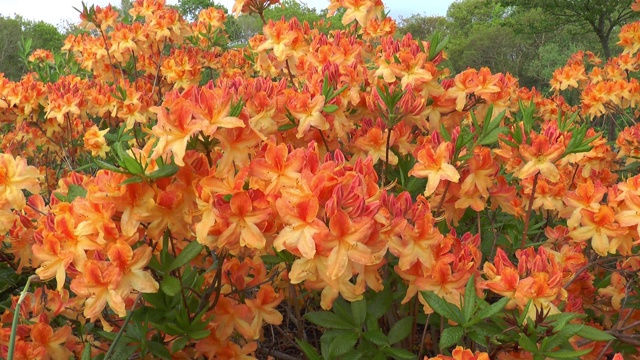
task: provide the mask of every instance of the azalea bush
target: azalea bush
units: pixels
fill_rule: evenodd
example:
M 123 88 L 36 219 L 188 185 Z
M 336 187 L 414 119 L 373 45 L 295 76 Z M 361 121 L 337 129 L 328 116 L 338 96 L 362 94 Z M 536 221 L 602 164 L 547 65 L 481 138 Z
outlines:
M 236 0 L 235 15 L 261 17 L 265 27 L 244 47 L 229 47 L 221 9 L 204 9 L 193 23 L 160 0 L 136 0 L 126 17 L 110 7 L 83 6 L 80 33 L 68 36 L 60 54 L 26 48 L 23 57 L 30 71 L 17 83 L 0 77 L 0 230 L 2 237 L 0 357 L 12 359 L 124 359 L 128 358 L 205 359 L 299 358 L 320 359 L 579 359 L 637 359 L 640 346 L 640 174 L 640 82 L 640 22 L 627 25 L 620 31 L 621 56 L 605 60 L 581 51 L 554 73 L 549 94 L 521 87 L 513 76 L 481 68 L 454 74 L 440 64 L 446 57 L 446 38 L 394 37 L 396 25 L 379 0 L 331 0 L 329 15 L 340 14 L 343 30 L 329 30 L 331 18 L 311 25 L 294 19 L 266 22 L 262 12 L 278 0 Z

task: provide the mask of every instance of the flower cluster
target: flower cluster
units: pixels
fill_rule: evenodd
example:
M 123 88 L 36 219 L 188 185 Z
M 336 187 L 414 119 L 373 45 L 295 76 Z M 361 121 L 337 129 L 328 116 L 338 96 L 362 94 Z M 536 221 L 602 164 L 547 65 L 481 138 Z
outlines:
M 442 318 L 439 327 L 428 321 L 442 310 L 483 313 L 504 299 L 505 311 L 522 319 L 511 326 L 529 340 L 533 328 L 562 313 L 577 313 L 571 325 L 602 329 L 630 345 L 637 346 L 639 311 L 624 302 L 633 296 L 640 264 L 640 175 L 633 173 L 640 154 L 640 127 L 635 123 L 607 137 L 586 122 L 636 118 L 640 83 L 628 74 L 640 71 L 638 22 L 622 27 L 620 37 L 623 54 L 603 62 L 591 53 L 578 52 L 551 79 L 552 95 L 521 87 L 513 76 L 481 68 L 450 75 L 442 42 L 394 36 L 396 26 L 379 0 L 331 0 L 328 14 L 341 13 L 343 28 L 329 32 L 296 19 L 265 20 L 264 10 L 280 1 L 236 0 L 233 13 L 262 17 L 264 29 L 243 48 L 228 47 L 224 12 L 210 7 L 190 23 L 162 0 L 134 0 L 126 22 L 112 6 L 84 8 L 80 19 L 85 32 L 67 36 L 60 58 L 39 49 L 29 57 L 32 71 L 15 83 L 0 75 L 0 124 L 6 124 L 0 138 L 0 228 L 3 260 L 18 274 L 29 274 L 38 284 L 17 296 L 0 320 L 0 357 L 57 359 L 110 353 L 117 347 L 166 358 L 256 358 L 269 353 L 261 344 L 276 327 L 284 334 L 293 326 L 301 337 L 305 330 L 303 314 L 316 309 L 343 311 L 338 300 L 373 302 L 374 294 L 392 289 L 397 313 L 366 325 L 393 328 L 401 315 L 414 315 L 413 332 L 420 326 L 436 335 L 472 323 Z M 548 351 L 568 346 L 588 357 L 611 351 L 603 338 L 577 330 Z M 534 349 L 502 336 L 508 331 L 500 328 L 494 339 L 497 358 L 533 356 Z M 459 347 L 431 359 L 489 359 L 489 353 Z M 580 92 L 580 105 L 567 103 L 560 92 Z M 443 303 L 430 303 L 428 293 L 436 294 Z M 595 347 L 584 347 L 584 339 L 598 341 Z M 483 304 L 468 308 L 472 296 Z

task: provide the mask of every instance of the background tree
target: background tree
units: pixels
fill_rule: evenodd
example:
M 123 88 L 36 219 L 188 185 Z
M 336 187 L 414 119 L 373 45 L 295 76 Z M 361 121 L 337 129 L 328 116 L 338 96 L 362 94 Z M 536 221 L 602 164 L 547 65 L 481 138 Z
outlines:
M 630 9 L 633 0 L 556 0 L 552 1 L 544 0 L 500 0 L 500 3 L 505 6 L 526 9 L 540 9 L 546 14 L 555 18 L 554 27 L 547 28 L 547 32 L 557 30 L 568 25 L 576 25 L 596 35 L 602 49 L 602 53 L 603 57 L 607 58 L 611 57 L 612 53 L 610 42 L 613 31 L 633 19 L 637 19 L 639 15 Z
M 0 16 L 0 73 L 4 73 L 7 78 L 14 80 L 18 79 L 22 74 L 23 68 L 19 55 L 19 46 L 22 36 L 22 25 L 23 21 L 21 17 L 17 16 L 14 18 Z
M 0 16 L 0 72 L 5 74 L 5 77 L 14 80 L 18 80 L 23 74 L 25 70 L 25 65 L 20 57 L 20 45 L 23 40 L 28 39 L 32 39 L 31 50 L 40 49 L 45 49 L 55 52 L 59 51 L 63 44 L 64 37 L 55 26 L 41 21 L 35 22 L 27 20 L 17 15 L 12 18 Z
M 423 39 L 427 39 L 432 36 L 436 31 L 446 35 L 448 23 L 446 18 L 442 16 L 426 16 L 415 14 L 406 18 L 401 17 L 398 23 L 398 35 L 403 36 L 408 33 L 411 33 L 414 38 Z

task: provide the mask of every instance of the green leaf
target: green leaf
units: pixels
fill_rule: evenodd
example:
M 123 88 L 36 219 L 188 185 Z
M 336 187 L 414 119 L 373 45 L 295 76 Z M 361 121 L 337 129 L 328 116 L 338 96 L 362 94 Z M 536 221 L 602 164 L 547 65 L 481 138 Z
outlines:
M 159 343 L 150 341 L 151 342 L 147 342 L 147 345 L 152 354 L 156 356 L 157 357 L 164 359 L 172 359 L 171 354 L 167 348 L 163 345 Z
M 378 330 L 376 331 L 369 331 L 365 332 L 362 334 L 363 338 L 378 346 L 382 346 L 384 345 L 389 346 L 391 343 L 387 337 L 382 331 Z
M 485 146 L 497 143 L 500 134 L 504 133 L 508 130 L 505 128 L 496 128 L 488 133 L 479 141 L 479 145 L 485 145 Z
M 349 329 L 353 330 L 354 326 L 346 320 L 331 312 L 327 311 L 318 311 L 314 312 L 306 313 L 303 317 L 307 320 L 316 325 L 329 329 Z
M 278 131 L 283 132 L 291 129 L 296 127 L 298 125 L 293 123 L 287 123 L 289 124 L 285 124 L 278 127 Z
M 160 285 L 161 289 L 165 294 L 169 296 L 173 296 L 177 295 L 180 291 L 181 287 L 180 281 L 176 278 L 172 276 L 165 276 Z
M 129 184 L 136 183 L 140 183 L 144 181 L 144 178 L 140 176 L 132 176 L 127 179 L 121 182 L 119 185 L 122 186 Z
M 358 360 L 365 356 L 365 352 L 361 350 L 356 348 L 357 349 L 352 349 L 345 354 L 340 357 L 340 360 Z
M 319 360 L 323 359 L 321 357 L 313 346 L 304 340 L 298 339 L 296 339 L 296 342 L 301 349 L 308 360 Z
M 553 323 L 553 328 L 555 332 L 560 332 L 567 323 L 572 320 L 585 317 L 586 316 L 582 314 L 570 313 L 561 313 L 557 314 L 551 315 L 546 318 L 546 322 Z
M 196 340 L 200 340 L 205 338 L 210 335 L 210 330 L 196 330 L 194 331 L 190 331 L 188 334 L 190 338 Z
M 189 338 L 185 337 L 181 337 L 174 341 L 171 350 L 172 353 L 175 353 L 181 350 L 185 347 L 189 340 Z
M 539 350 L 536 343 L 534 342 L 524 334 L 520 334 L 520 337 L 518 341 L 518 345 L 527 351 L 528 351 L 535 354 L 539 352 Z
M 608 341 L 616 339 L 611 335 L 601 330 L 586 325 L 576 334 L 579 336 L 586 339 L 594 341 Z
M 589 354 L 594 349 L 592 348 L 588 349 L 582 350 L 562 350 L 550 352 L 545 354 L 548 358 L 549 357 L 553 359 L 577 359 L 584 355 Z
M 388 336 L 390 344 L 394 344 L 399 342 L 409 336 L 413 328 L 413 319 L 412 315 L 407 317 L 404 317 L 394 324 L 389 331 Z
M 81 360 L 91 360 L 91 353 L 92 347 L 90 343 L 88 342 L 86 343 L 81 356 Z
M 542 349 L 545 351 L 549 351 L 563 345 L 568 344 L 568 340 L 579 332 L 584 326 L 583 324 L 577 325 L 571 324 L 562 328 L 562 330 L 550 337 L 545 338 L 546 342 L 543 343 Z
M 156 180 L 161 178 L 170 177 L 174 175 L 178 172 L 180 168 L 175 164 L 167 164 L 169 165 L 164 165 L 162 166 L 157 170 L 148 175 L 149 179 Z
M 68 186 L 67 201 L 71 203 L 74 199 L 78 197 L 85 198 L 86 194 L 87 194 L 87 190 L 80 186 L 75 184 L 71 184 Z
M 94 159 L 95 164 L 99 167 L 106 170 L 119 173 L 127 173 L 124 171 L 120 168 L 113 165 L 105 161 L 98 159 Z
M 351 302 L 351 311 L 354 322 L 357 326 L 361 326 L 364 322 L 365 320 L 367 307 L 366 305 L 366 301 L 363 297 L 363 299 L 357 301 Z
M 386 354 L 398 360 L 409 360 L 416 359 L 416 355 L 406 350 L 398 348 L 385 347 L 383 350 L 385 354 Z
M 433 310 L 440 315 L 447 319 L 453 320 L 457 323 L 463 323 L 462 315 L 459 309 L 434 293 L 427 291 L 422 291 L 421 293 L 426 301 Z
M 353 332 L 351 333 L 347 333 L 341 336 L 336 336 L 333 340 L 329 345 L 328 351 L 329 358 L 333 358 L 338 357 L 346 353 L 354 347 L 359 337 L 357 333 Z
M 168 272 L 187 264 L 191 261 L 202 252 L 204 246 L 196 241 L 191 241 L 182 251 L 172 263 L 170 264 L 166 270 Z
M 441 335 L 439 343 L 440 349 L 444 349 L 456 344 L 461 340 L 464 334 L 464 329 L 460 326 L 455 326 L 444 329 Z
M 470 321 L 476 303 L 475 280 L 474 281 L 475 276 L 473 274 L 469 279 L 466 285 L 465 289 L 464 300 L 462 306 L 463 315 L 464 321 L 462 322 L 466 323 Z
M 481 310 L 476 314 L 475 318 L 479 320 L 483 320 L 487 318 L 491 317 L 498 313 L 502 311 L 506 305 L 511 299 L 507 297 L 503 297 L 503 298 L 487 307 Z
M 121 344 L 116 348 L 112 354 L 109 359 L 128 359 L 138 350 L 138 346 L 127 346 L 123 344 Z
M 328 104 L 323 107 L 323 111 L 327 113 L 332 113 L 338 110 L 339 108 L 340 107 L 334 104 Z
M 114 145 L 118 158 L 122 166 L 128 171 L 132 174 L 136 175 L 140 175 L 144 173 L 144 170 L 141 164 L 135 159 L 128 154 L 124 149 L 122 143 L 118 143 Z

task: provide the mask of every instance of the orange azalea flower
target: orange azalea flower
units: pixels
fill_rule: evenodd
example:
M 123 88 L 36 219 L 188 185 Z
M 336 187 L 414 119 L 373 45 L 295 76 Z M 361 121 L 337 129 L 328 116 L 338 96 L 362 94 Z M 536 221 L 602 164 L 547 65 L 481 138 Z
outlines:
M 616 219 L 622 227 L 626 227 L 637 226 L 636 229 L 637 233 L 640 234 L 640 196 L 632 192 L 628 192 L 625 197 L 625 204 L 628 209 L 620 211 L 616 216 Z
M 315 95 L 312 99 L 310 94 L 306 93 L 296 94 L 296 98 L 290 108 L 291 114 L 297 119 L 299 123 L 298 125 L 297 138 L 302 138 L 309 129 L 312 126 L 320 130 L 325 130 L 329 129 L 329 124 L 322 113 L 322 110 L 325 105 L 325 98 L 321 95 Z
M 152 250 L 148 245 L 143 245 L 133 250 L 130 245 L 123 241 L 120 241 L 110 246 L 107 252 L 110 262 L 119 270 L 120 276 L 117 291 L 122 294 L 127 294 L 132 290 L 138 291 L 144 293 L 154 293 L 158 291 L 159 285 L 153 278 L 149 272 L 142 269 L 150 262 L 152 254 Z
M 152 128 L 151 133 L 159 139 L 152 155 L 153 159 L 166 155 L 170 152 L 174 155 L 174 162 L 181 167 L 185 165 L 183 160 L 189 139 L 195 134 L 204 129 L 205 124 L 194 117 L 193 103 L 185 99 L 177 97 L 177 93 L 173 94 L 167 94 L 167 98 L 173 97 L 176 100 L 172 101 L 166 100 L 162 107 L 151 107 L 150 111 L 156 113 L 158 118 L 157 124 Z
M 461 346 L 457 346 L 452 352 L 452 356 L 439 355 L 435 357 L 429 358 L 429 360 L 490 360 L 488 353 L 484 352 L 476 351 L 474 354 L 470 349 L 465 349 Z
M 617 271 L 613 271 L 611 274 L 611 281 L 609 286 L 599 289 L 598 290 L 598 294 L 607 297 L 611 297 L 611 304 L 614 309 L 619 311 L 621 308 L 622 300 L 627 297 L 627 280 Z
M 118 316 L 123 317 L 126 315 L 126 311 L 123 296 L 128 294 L 125 292 L 118 292 L 118 286 L 120 278 L 120 273 L 118 268 L 109 266 L 109 262 L 105 261 L 87 260 L 84 264 L 81 274 L 71 281 L 70 289 L 77 295 L 86 298 L 83 315 L 93 321 L 102 317 L 101 313 L 107 304 Z
M 84 133 L 84 146 L 86 150 L 90 151 L 92 156 L 97 157 L 105 158 L 107 152 L 110 149 L 106 142 L 104 135 L 110 130 L 107 129 L 100 131 L 97 126 L 94 125 Z
M 567 221 L 567 225 L 572 228 L 577 227 L 580 223 L 581 209 L 588 209 L 594 212 L 598 210 L 600 203 L 607 191 L 605 187 L 599 182 L 594 183 L 589 177 L 585 182 L 578 185 L 575 191 L 570 191 L 565 194 L 563 200 L 567 206 L 562 208 L 560 212 L 560 216 L 569 217 Z
M 435 151 L 429 146 L 420 147 L 416 149 L 417 154 L 415 155 L 417 162 L 408 174 L 411 176 L 415 176 L 419 178 L 427 178 L 428 180 L 424 195 L 426 197 L 434 193 L 441 180 L 448 180 L 456 183 L 459 181 L 460 175 L 454 166 L 449 163 L 450 159 L 450 155 L 453 145 L 448 142 L 441 142 Z
M 341 0 L 341 6 L 347 9 L 342 18 L 342 24 L 347 25 L 355 19 L 361 27 L 366 27 L 369 21 L 375 17 L 380 18 L 384 9 L 384 6 L 381 0 Z
M 258 339 L 260 336 L 260 330 L 265 323 L 275 325 L 281 325 L 284 316 L 275 308 L 282 302 L 283 296 L 275 292 L 272 286 L 268 285 L 262 285 L 258 291 L 255 298 L 246 300 L 246 303 L 250 311 L 254 317 L 251 323 L 251 328 L 254 334 L 254 339 Z
M 276 206 L 279 216 L 284 221 L 285 226 L 274 240 L 274 247 L 279 251 L 286 249 L 296 254 L 298 253 L 302 256 L 308 259 L 312 259 L 316 253 L 316 247 L 314 236 L 318 234 L 326 233 L 328 230 L 326 226 L 317 216 L 319 210 L 319 203 L 317 197 L 310 194 L 305 194 L 293 189 L 287 189 L 282 191 L 283 196 L 276 201 Z
M 262 194 L 256 191 L 249 192 L 239 192 L 232 197 L 227 208 L 221 210 L 221 217 L 227 221 L 229 225 L 218 239 L 218 246 L 222 247 L 230 243 L 234 243 L 239 242 L 240 246 L 245 246 L 255 249 L 261 249 L 265 247 L 266 243 L 266 239 L 263 232 L 266 226 L 266 222 L 272 217 L 271 210 L 262 203 Z
M 72 352 L 68 348 L 63 345 L 72 337 L 72 330 L 70 326 L 66 325 L 54 331 L 50 325 L 43 322 L 38 322 L 31 328 L 31 332 L 30 334 L 34 347 L 42 347 L 43 349 L 44 357 L 40 357 L 41 360 L 56 359 L 67 359 L 72 356 Z
M 264 181 L 268 184 L 264 190 L 267 195 L 278 191 L 283 186 L 290 187 L 296 185 L 300 178 L 300 173 L 304 160 L 304 153 L 303 149 L 292 150 L 283 143 L 277 145 L 273 142 L 268 142 L 263 156 L 257 156 L 251 163 L 251 176 Z
M 374 225 L 372 220 L 362 217 L 358 219 L 351 219 L 342 209 L 338 209 L 336 213 L 331 216 L 329 223 L 330 236 L 318 242 L 328 249 L 331 249 L 327 261 L 327 266 L 328 274 L 331 279 L 338 279 L 344 274 L 347 269 L 347 265 L 351 261 L 364 265 L 372 265 L 378 262 L 382 259 L 382 254 L 374 254 L 371 249 L 365 244 L 369 237 Z
M 465 193 L 471 191 L 474 187 L 478 189 L 479 193 L 486 198 L 489 197 L 489 188 L 493 186 L 494 182 L 494 176 L 499 172 L 499 166 L 494 160 L 490 149 L 485 147 L 480 147 L 473 148 L 473 157 L 468 160 L 468 170 L 469 174 L 461 184 L 461 192 Z
M 35 194 L 40 191 L 39 181 L 41 177 L 40 173 L 35 167 L 27 165 L 27 161 L 19 156 L 14 158 L 12 155 L 4 153 L 0 155 L 0 204 L 7 202 L 14 208 L 18 210 L 22 210 L 26 204 L 26 200 L 22 190 L 26 190 Z
M 600 256 L 605 256 L 609 253 L 615 253 L 618 248 L 611 245 L 616 245 L 613 239 L 624 236 L 628 230 L 619 226 L 615 221 L 615 213 L 609 206 L 603 205 L 596 212 L 585 209 L 580 210 L 581 216 L 581 222 L 582 226 L 570 232 L 569 235 L 574 241 L 580 242 L 585 241 L 590 239 L 592 247 Z
M 571 64 L 559 69 L 554 70 L 553 78 L 550 82 L 551 88 L 557 91 L 560 90 L 564 90 L 569 87 L 578 88 L 579 86 L 578 80 L 579 81 L 583 82 L 587 80 L 585 69 L 582 64 Z
M 514 173 L 521 179 L 529 178 L 539 173 L 548 180 L 555 182 L 559 180 L 560 176 L 558 169 L 554 163 L 561 157 L 565 150 L 565 145 L 559 141 L 550 145 L 550 139 L 544 135 L 533 134 L 532 145 L 522 144 L 519 150 L 522 157 L 527 163 Z
M 274 54 L 279 61 L 286 61 L 289 56 L 293 55 L 292 49 L 292 45 L 296 37 L 299 36 L 298 32 L 292 29 L 291 23 L 284 20 L 276 21 L 270 20 L 264 27 L 264 36 L 266 37 L 266 41 L 261 44 L 255 51 L 262 51 L 272 49 Z

